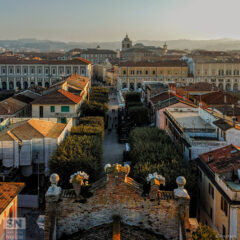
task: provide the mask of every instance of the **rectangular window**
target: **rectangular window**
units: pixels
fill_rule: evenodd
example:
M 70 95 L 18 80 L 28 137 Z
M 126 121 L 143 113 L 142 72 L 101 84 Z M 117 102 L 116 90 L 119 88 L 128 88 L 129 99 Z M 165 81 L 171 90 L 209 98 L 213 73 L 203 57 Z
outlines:
M 224 211 L 226 217 L 228 214 L 228 204 L 226 200 L 221 196 L 221 210 Z
M 226 229 L 224 225 L 222 225 L 222 233 L 223 237 L 222 235 L 223 239 L 226 239 Z
M 69 106 L 61 106 L 61 112 L 69 112 L 70 111 Z
M 55 112 L 55 106 L 50 106 L 50 110 L 51 112 Z
M 209 184 L 209 195 L 213 196 L 212 197 L 213 200 L 214 198 L 214 189 L 210 183 Z
M 212 208 L 210 208 L 210 212 L 209 215 L 212 220 L 213 218 L 213 213 Z

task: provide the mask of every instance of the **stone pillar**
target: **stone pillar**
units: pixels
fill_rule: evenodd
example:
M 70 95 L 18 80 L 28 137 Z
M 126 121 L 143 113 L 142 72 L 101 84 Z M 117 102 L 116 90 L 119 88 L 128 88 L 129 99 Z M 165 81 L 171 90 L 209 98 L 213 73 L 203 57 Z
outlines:
M 14 76 L 13 81 L 14 86 L 13 87 L 15 91 L 16 88 L 16 78 Z
M 178 187 L 177 189 L 174 189 L 174 196 L 178 203 L 179 213 L 180 228 L 185 231 L 179 231 L 181 232 L 183 236 L 179 236 L 179 238 L 184 237 L 184 239 L 189 240 L 193 239 L 192 238 L 192 236 L 191 225 L 189 219 L 189 209 L 190 197 L 186 189 L 184 189 L 185 183 L 186 185 L 186 180 L 183 176 L 179 176 L 176 180 Z
M 165 185 L 165 178 L 161 175 L 160 175 L 156 172 L 152 174 L 148 174 L 147 181 L 148 182 L 150 183 L 150 188 L 149 195 L 150 199 L 158 199 L 158 198 L 160 191 L 159 189 L 160 185 L 166 186 Z
M 57 186 L 57 185 L 59 181 L 59 176 L 56 174 L 52 174 L 50 177 L 51 186 L 49 188 L 45 196 L 46 202 L 45 218 L 44 225 L 44 240 L 52 240 L 56 239 L 57 228 L 56 224 L 58 203 L 60 196 L 61 192 L 61 188 Z
M 21 84 L 21 89 L 24 89 L 23 82 L 23 78 L 21 76 L 20 80 Z
M 7 87 L 6 85 L 8 91 L 9 89 L 9 80 L 7 75 L 7 83 L 6 81 Z

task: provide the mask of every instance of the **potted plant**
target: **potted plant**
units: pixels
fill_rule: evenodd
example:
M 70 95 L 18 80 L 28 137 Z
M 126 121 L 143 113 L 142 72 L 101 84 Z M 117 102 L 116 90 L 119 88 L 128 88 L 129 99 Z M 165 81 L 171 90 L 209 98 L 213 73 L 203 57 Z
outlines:
M 88 185 L 88 181 L 87 181 L 89 177 L 86 173 L 82 171 L 79 171 L 75 173 L 70 176 L 70 183 L 72 183 L 74 189 L 77 197 L 79 197 L 81 190 L 81 186 L 86 185 Z

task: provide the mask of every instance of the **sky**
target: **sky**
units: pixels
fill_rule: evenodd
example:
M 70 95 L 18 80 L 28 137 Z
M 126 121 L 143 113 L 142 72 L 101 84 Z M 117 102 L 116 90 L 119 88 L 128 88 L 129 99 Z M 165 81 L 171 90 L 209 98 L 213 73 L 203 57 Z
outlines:
M 240 39 L 240 31 L 238 24 L 240 21 L 240 0 L 0 0 L 0 40 L 8 39 L 33 38 L 44 40 L 53 40 L 69 42 L 108 42 L 121 40 L 127 32 L 133 41 L 142 40 L 154 40 L 195 39 L 210 39 L 229 38 Z

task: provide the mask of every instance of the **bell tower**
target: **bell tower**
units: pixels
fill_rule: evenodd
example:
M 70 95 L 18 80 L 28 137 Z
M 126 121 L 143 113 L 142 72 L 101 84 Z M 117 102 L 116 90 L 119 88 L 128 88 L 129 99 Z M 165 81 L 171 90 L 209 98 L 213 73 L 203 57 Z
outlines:
M 132 42 L 129 38 L 127 33 L 125 37 L 122 41 L 122 50 L 126 50 L 127 49 L 132 48 Z
M 168 49 L 168 44 L 167 46 L 166 41 L 164 45 L 163 44 L 163 49 L 164 55 L 167 55 Z

